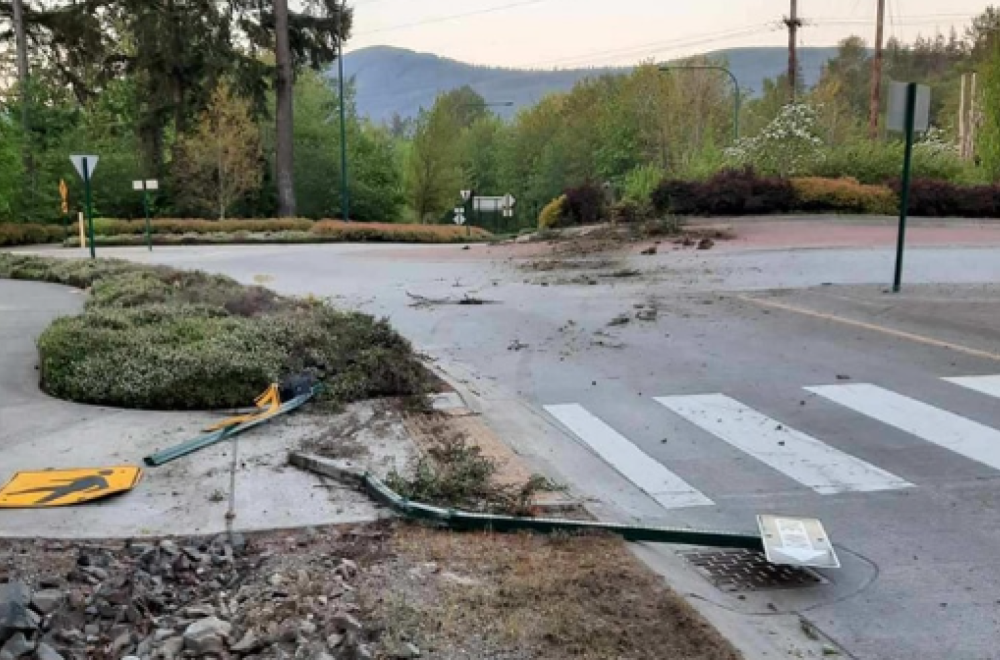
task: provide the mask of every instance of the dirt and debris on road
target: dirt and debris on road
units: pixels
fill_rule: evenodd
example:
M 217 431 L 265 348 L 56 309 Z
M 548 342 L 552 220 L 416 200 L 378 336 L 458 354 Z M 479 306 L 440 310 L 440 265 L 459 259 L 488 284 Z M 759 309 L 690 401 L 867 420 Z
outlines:
M 466 293 L 461 297 L 456 298 L 452 297 L 434 298 L 408 292 L 407 295 L 412 301 L 410 307 L 422 308 L 451 305 L 468 306 L 477 306 L 499 304 L 499 301 L 483 299 Z
M 305 659 L 390 658 L 488 659 L 673 657 L 694 660 L 731 660 L 739 655 L 685 603 L 635 559 L 620 540 L 601 537 L 552 537 L 450 533 L 402 523 L 384 522 L 370 525 L 259 534 L 246 538 L 183 539 L 142 542 L 90 542 L 2 541 L 0 549 L 0 655 L 43 660 L 95 660 L 195 658 Z

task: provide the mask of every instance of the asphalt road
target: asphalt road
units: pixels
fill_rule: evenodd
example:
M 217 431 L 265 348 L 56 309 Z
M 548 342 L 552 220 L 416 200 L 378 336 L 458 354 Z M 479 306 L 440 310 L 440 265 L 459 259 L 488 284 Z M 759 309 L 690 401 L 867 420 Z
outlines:
M 765 512 L 819 517 L 838 546 L 844 569 L 822 573 L 828 583 L 806 589 L 735 596 L 696 585 L 690 588 L 711 609 L 761 618 L 788 612 L 800 616 L 855 658 L 996 658 L 1000 623 L 1000 415 L 998 379 L 949 381 L 944 378 L 1000 375 L 1000 248 L 920 248 L 908 253 L 906 291 L 899 297 L 883 292 L 893 266 L 889 249 L 668 252 L 652 257 L 632 256 L 593 273 L 577 269 L 540 272 L 496 249 L 342 246 L 302 246 L 113 252 L 135 259 L 226 273 L 244 282 L 262 282 L 284 293 L 332 296 L 337 303 L 386 316 L 417 345 L 489 399 L 510 402 L 506 415 L 534 415 L 549 432 L 528 450 L 582 495 L 596 499 L 608 517 L 742 530 L 754 528 L 756 514 Z M 474 296 L 496 302 L 482 306 L 416 305 L 409 293 L 434 299 Z M 639 268 L 639 276 L 609 277 L 623 268 Z M 636 448 L 653 460 L 623 461 Z M 568 445 L 592 458 L 569 461 Z

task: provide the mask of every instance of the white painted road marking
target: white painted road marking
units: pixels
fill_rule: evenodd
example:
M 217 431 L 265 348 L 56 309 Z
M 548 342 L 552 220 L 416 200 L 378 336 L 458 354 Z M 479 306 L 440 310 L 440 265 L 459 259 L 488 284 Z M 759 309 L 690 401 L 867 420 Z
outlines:
M 601 420 L 578 404 L 545 406 L 546 411 L 559 421 L 596 452 L 604 460 L 665 508 L 672 509 L 695 506 L 709 506 L 715 503 L 644 452 Z
M 711 395 L 660 397 L 655 400 L 687 420 L 778 471 L 821 494 L 831 494 L 856 491 L 866 492 L 908 488 L 912 485 L 899 477 L 829 446 L 810 436 L 782 424 L 724 395 Z
M 804 388 L 811 392 L 891 426 L 895 427 L 929 442 L 994 468 L 1000 470 L 1000 431 L 957 415 L 870 384 L 852 384 Z
M 1000 375 L 993 375 L 989 376 L 958 377 L 950 378 L 944 378 L 945 381 L 995 397 L 1000 398 Z

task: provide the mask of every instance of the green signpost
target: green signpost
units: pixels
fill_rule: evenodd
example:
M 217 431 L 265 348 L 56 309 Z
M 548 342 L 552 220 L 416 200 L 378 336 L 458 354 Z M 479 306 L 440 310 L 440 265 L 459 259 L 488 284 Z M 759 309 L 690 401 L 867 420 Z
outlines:
M 93 220 L 91 182 L 91 178 L 99 160 L 99 157 L 94 155 L 73 155 L 70 158 L 76 170 L 83 180 L 85 189 L 85 208 L 88 232 L 88 240 L 90 248 L 91 258 L 96 260 L 96 255 Z
M 145 217 L 145 233 L 148 250 L 152 252 L 151 229 L 149 201 L 149 190 L 158 190 L 158 180 L 136 180 L 132 182 L 134 190 L 143 192 L 143 202 Z

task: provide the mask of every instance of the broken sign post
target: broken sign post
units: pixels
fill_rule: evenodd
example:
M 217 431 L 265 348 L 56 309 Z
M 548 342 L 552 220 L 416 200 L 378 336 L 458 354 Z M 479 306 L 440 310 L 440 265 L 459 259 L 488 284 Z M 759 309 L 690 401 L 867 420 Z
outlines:
M 769 515 L 758 515 L 758 523 L 767 558 L 772 564 L 832 569 L 840 567 L 840 562 L 821 522 L 817 519 L 785 517 Z

